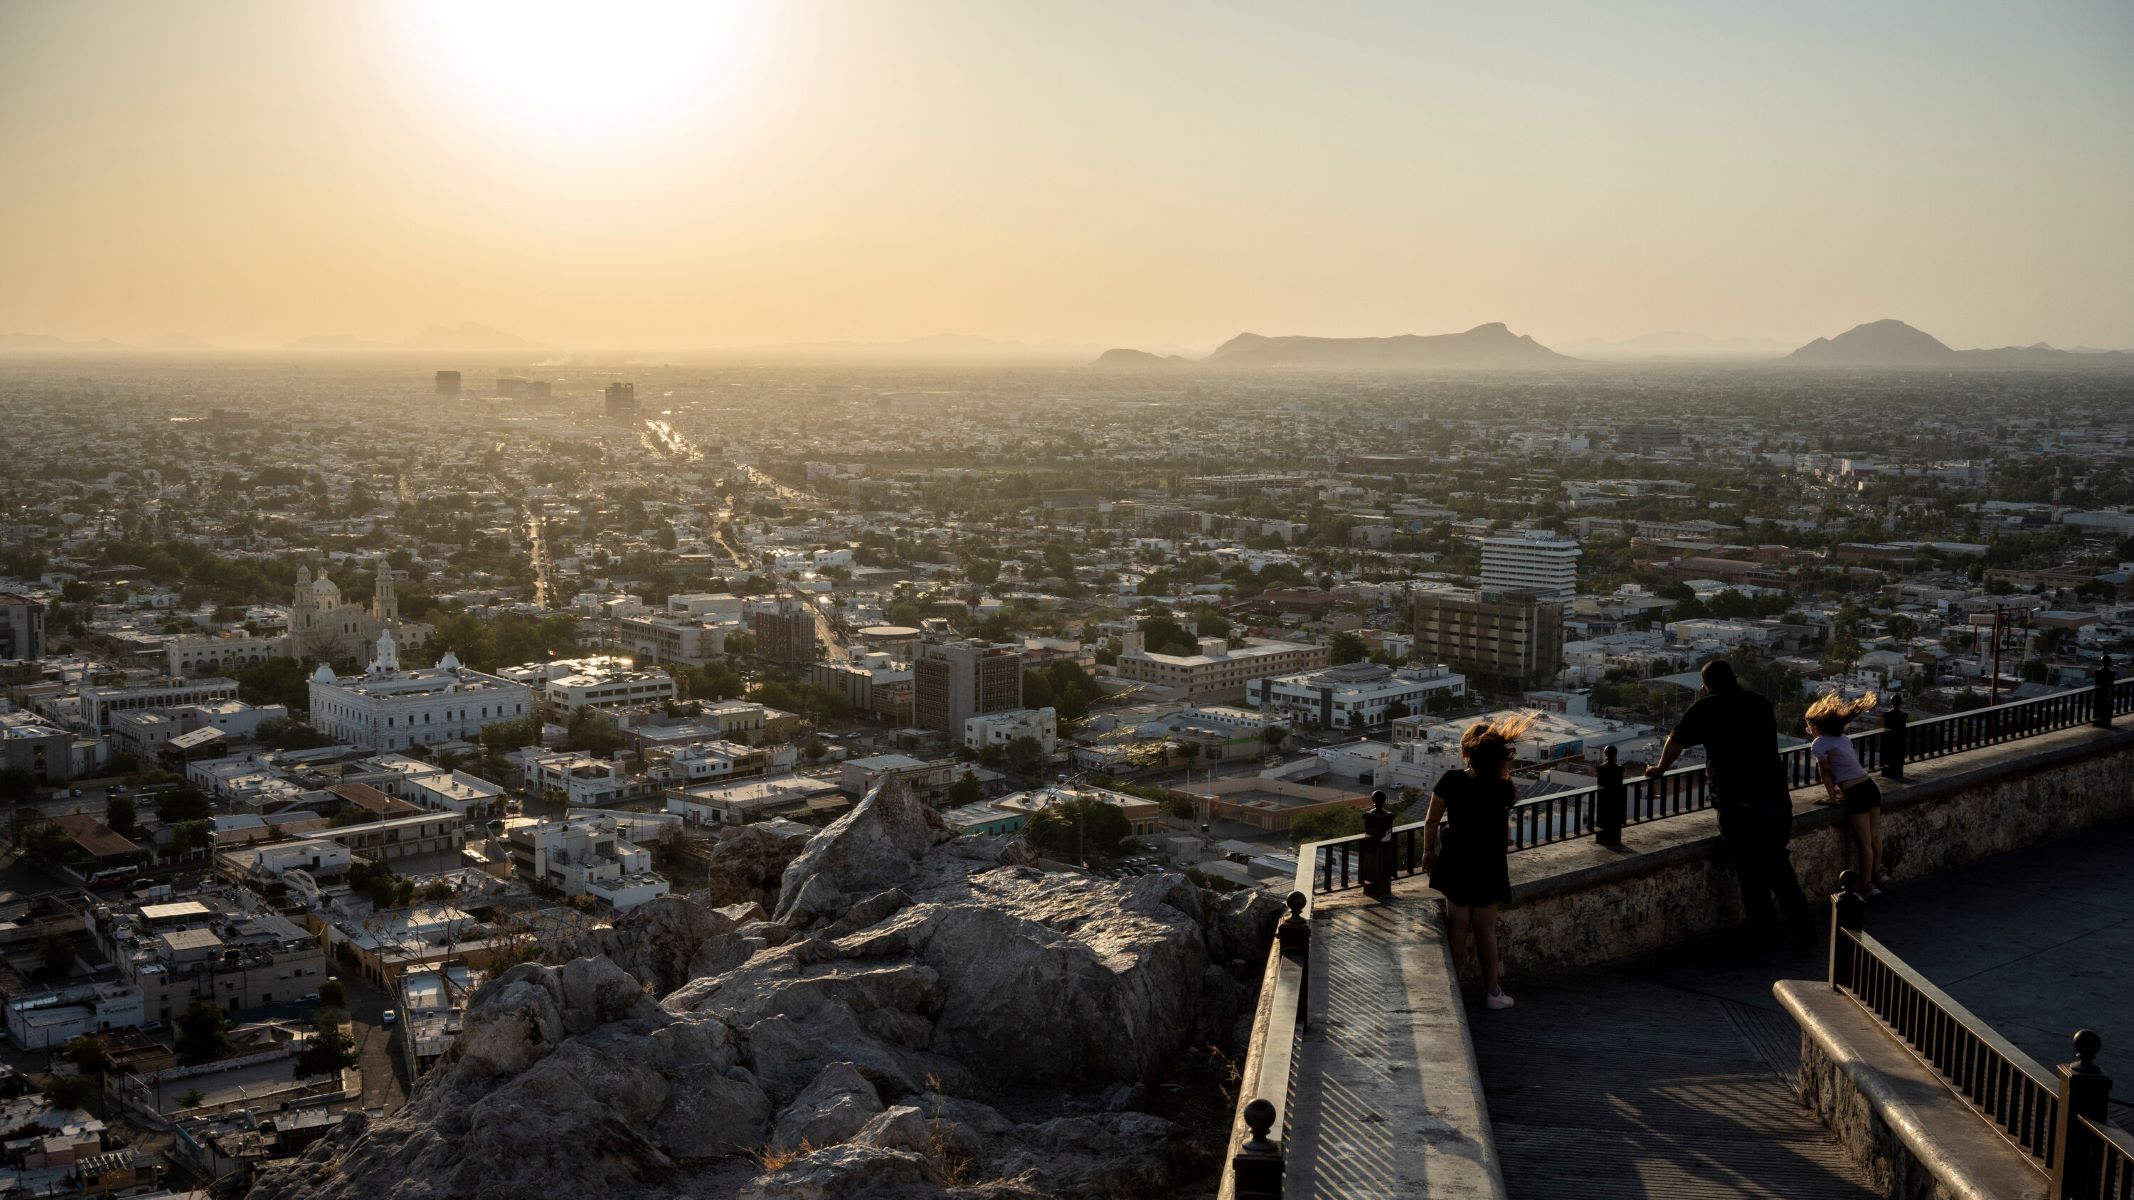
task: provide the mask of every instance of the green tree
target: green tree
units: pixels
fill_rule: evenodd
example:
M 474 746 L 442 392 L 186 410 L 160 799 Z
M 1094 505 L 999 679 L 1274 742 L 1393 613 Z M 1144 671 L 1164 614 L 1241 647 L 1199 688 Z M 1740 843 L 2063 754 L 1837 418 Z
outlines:
M 1341 631 L 1334 634 L 1330 642 L 1331 661 L 1336 665 L 1359 662 L 1368 656 L 1368 646 L 1360 635 L 1350 631 Z
M 1288 832 L 1292 842 L 1301 844 L 1363 833 L 1362 814 L 1357 809 L 1345 807 L 1304 814 L 1291 821 Z
M 175 856 L 182 859 L 209 850 L 213 844 L 212 824 L 207 819 L 183 821 L 173 828 L 172 846 Z
M 203 1062 L 223 1056 L 229 1049 L 227 1024 L 223 1009 L 210 1001 L 196 1001 L 177 1017 L 175 1047 L 180 1058 L 189 1063 Z
M 129 839 L 138 838 L 139 832 L 136 806 L 132 795 L 116 794 L 107 799 L 105 822 L 114 832 Z
M 87 1101 L 94 1087 L 93 1081 L 85 1075 L 53 1075 L 46 1084 L 43 1093 L 47 1101 L 55 1108 L 63 1110 L 78 1109 Z
M 984 799 L 982 785 L 974 774 L 967 769 L 947 788 L 947 800 L 951 806 L 960 806 L 979 802 Z
M 109 1052 L 108 1041 L 99 1033 L 86 1033 L 71 1040 L 62 1049 L 63 1058 L 82 1072 L 89 1075 L 101 1075 L 111 1069 L 114 1064 Z
M 62 977 L 70 973 L 75 957 L 72 938 L 66 933 L 52 932 L 39 939 L 37 948 L 39 969 L 48 976 Z
M 303 1079 L 325 1075 L 334 1075 L 354 1065 L 357 1060 L 354 1044 L 342 1027 L 344 1014 L 337 1008 L 324 1008 L 317 1014 L 314 1024 L 314 1032 L 295 1057 L 294 1072 L 296 1078 Z
M 322 1007 L 336 1009 L 345 1009 L 347 1004 L 345 986 L 339 979 L 327 979 L 321 983 L 318 992 L 319 1002 Z
M 1088 862 L 1117 857 L 1131 833 L 1131 827 L 1120 808 L 1097 799 L 1077 797 L 1054 804 L 1033 814 L 1025 826 L 1025 836 L 1041 853 L 1069 861 Z
M 1032 737 L 1023 736 L 1012 739 L 1006 746 L 1005 756 L 1007 764 L 1016 771 L 1027 774 L 1040 768 L 1044 761 L 1044 752 L 1038 740 Z
M 180 1110 L 196 1108 L 205 1103 L 206 1095 L 196 1088 L 190 1088 L 176 1099 Z
M 611 719 L 590 705 L 579 709 L 571 715 L 566 726 L 565 747 L 603 758 L 608 757 L 621 748 L 624 738 Z
M 1144 648 L 1151 653 L 1191 655 L 1199 652 L 1198 638 L 1188 631 L 1173 617 L 1165 613 L 1142 618 L 1138 623 L 1138 629 L 1144 636 Z
M 211 803 L 204 792 L 188 780 L 156 794 L 155 805 L 158 819 L 165 824 L 178 824 L 184 822 L 210 820 L 213 814 Z

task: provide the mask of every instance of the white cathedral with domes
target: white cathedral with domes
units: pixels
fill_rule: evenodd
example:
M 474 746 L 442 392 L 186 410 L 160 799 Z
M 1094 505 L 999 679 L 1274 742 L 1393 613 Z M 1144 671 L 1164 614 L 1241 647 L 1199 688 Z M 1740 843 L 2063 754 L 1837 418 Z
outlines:
M 432 668 L 401 668 L 399 647 L 391 629 L 378 633 L 368 666 L 362 673 L 340 676 L 327 662 L 319 664 L 309 686 L 310 724 L 339 742 L 376 751 L 391 751 L 475 737 L 489 725 L 524 719 L 533 713 L 533 693 L 525 684 L 468 669 L 450 651 Z
M 286 652 L 290 657 L 317 659 L 329 662 L 364 661 L 381 635 L 390 631 L 397 646 L 408 650 L 421 649 L 434 631 L 431 625 L 400 620 L 392 568 L 381 564 L 377 569 L 373 598 L 368 610 L 359 605 L 344 602 L 339 589 L 322 570 L 315 579 L 308 567 L 299 567 L 290 614 Z

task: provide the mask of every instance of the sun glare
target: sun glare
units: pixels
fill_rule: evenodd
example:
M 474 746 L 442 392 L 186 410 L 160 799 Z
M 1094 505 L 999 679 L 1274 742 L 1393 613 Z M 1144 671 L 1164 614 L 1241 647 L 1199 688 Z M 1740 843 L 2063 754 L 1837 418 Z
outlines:
M 423 54 L 477 106 L 508 119 L 557 132 L 618 132 L 657 125 L 701 111 L 729 87 L 755 36 L 750 6 L 711 0 L 410 0 L 410 32 Z

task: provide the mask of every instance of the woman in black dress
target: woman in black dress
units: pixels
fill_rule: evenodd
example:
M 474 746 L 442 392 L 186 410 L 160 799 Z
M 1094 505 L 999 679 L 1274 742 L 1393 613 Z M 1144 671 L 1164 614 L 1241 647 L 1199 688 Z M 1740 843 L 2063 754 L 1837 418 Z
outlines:
M 1506 821 L 1518 794 L 1509 776 L 1515 741 L 1532 727 L 1533 717 L 1521 717 L 1470 726 L 1459 743 L 1465 769 L 1446 773 L 1435 785 L 1424 823 L 1424 864 L 1432 886 L 1444 894 L 1447 902 L 1451 952 L 1455 968 L 1463 961 L 1469 940 L 1476 946 L 1486 989 L 1485 1004 L 1492 1010 L 1509 1009 L 1515 1002 L 1502 991 L 1496 929 L 1499 906 L 1510 899 Z

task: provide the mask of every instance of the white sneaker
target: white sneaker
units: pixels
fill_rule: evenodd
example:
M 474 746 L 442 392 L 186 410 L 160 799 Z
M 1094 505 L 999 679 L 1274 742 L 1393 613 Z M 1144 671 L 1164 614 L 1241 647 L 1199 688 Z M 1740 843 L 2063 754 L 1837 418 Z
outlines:
M 1485 1004 L 1488 1009 L 1498 1011 L 1512 1008 L 1515 1003 L 1514 999 L 1500 989 L 1490 991 L 1485 997 Z
M 1882 889 L 1871 885 L 1864 894 L 1864 898 L 1872 899 L 1881 897 L 1884 894 Z

